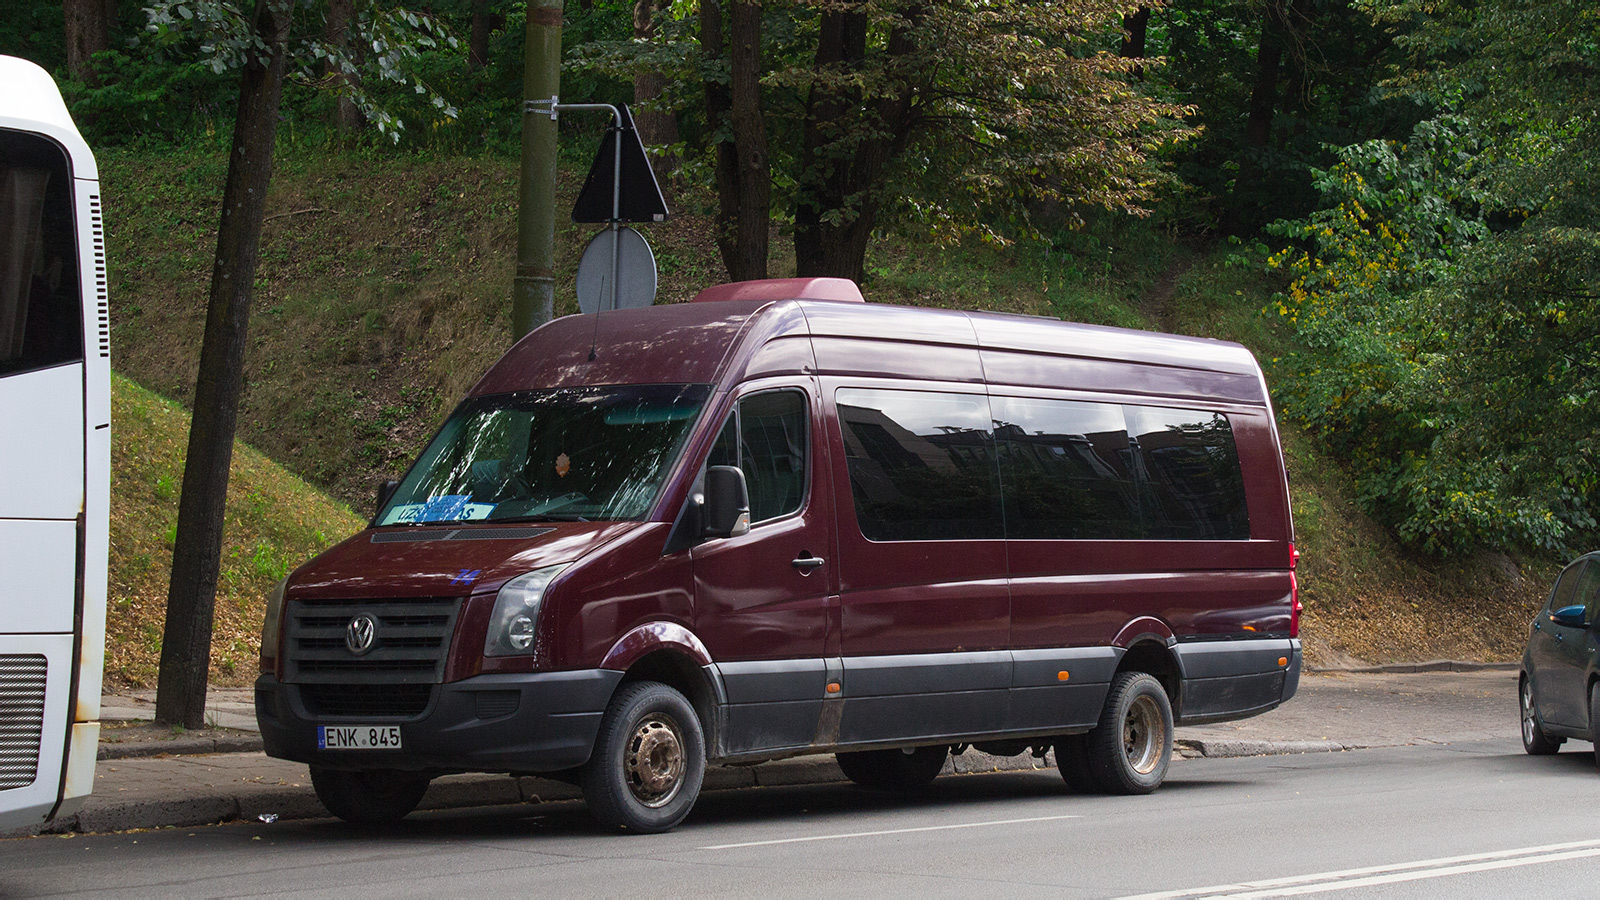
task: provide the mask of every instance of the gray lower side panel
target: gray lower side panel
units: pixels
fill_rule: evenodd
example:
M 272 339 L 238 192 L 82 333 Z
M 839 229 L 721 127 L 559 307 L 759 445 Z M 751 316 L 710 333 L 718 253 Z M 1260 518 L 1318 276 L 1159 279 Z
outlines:
M 854 697 L 845 702 L 839 735 L 839 743 L 846 744 L 952 736 L 992 734 L 1008 730 L 1007 720 L 1008 704 L 1005 690 L 997 690 L 875 697 Z
M 822 698 L 812 700 L 729 705 L 724 711 L 724 751 L 728 756 L 758 751 L 801 748 L 810 744 L 816 736 L 823 705 Z

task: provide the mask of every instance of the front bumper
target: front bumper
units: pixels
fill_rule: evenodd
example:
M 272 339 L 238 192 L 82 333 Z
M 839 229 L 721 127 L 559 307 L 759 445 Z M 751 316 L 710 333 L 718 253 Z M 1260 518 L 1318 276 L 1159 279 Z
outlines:
M 473 771 L 527 773 L 560 771 L 581 765 L 589 759 L 603 712 L 623 672 L 602 669 L 510 675 L 485 675 L 435 686 L 427 706 L 420 714 L 405 718 L 315 715 L 307 707 L 297 685 L 280 683 L 273 675 L 262 675 L 254 685 L 257 717 L 267 755 L 331 769 L 381 769 L 441 772 Z M 318 725 L 395 725 L 401 726 L 401 749 L 323 750 L 318 747 Z

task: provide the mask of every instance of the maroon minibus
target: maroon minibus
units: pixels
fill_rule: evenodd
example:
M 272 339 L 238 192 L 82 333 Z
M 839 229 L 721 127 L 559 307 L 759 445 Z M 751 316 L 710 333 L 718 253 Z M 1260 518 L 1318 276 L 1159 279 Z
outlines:
M 401 481 L 384 485 L 371 526 L 297 569 L 270 596 L 255 705 L 268 754 L 309 764 L 316 792 L 331 812 L 351 822 L 386 822 L 410 813 L 434 776 L 465 771 L 544 775 L 579 783 L 592 814 L 609 827 L 652 833 L 676 826 L 695 804 L 706 766 L 831 752 L 851 780 L 878 789 L 912 790 L 935 779 L 953 747 L 1006 755 L 1053 750 L 1063 778 L 1080 791 L 1151 792 L 1166 776 L 1175 725 L 1237 719 L 1273 709 L 1296 692 L 1301 662 L 1292 524 L 1284 465 L 1263 373 L 1241 345 L 1012 315 L 866 304 L 850 281 L 787 278 L 712 287 L 688 303 L 559 318 L 523 338 L 481 378 Z

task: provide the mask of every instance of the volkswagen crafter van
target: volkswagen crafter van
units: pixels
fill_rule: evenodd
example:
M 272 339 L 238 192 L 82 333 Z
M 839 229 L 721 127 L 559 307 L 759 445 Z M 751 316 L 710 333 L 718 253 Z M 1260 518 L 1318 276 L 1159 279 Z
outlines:
M 694 805 L 706 765 L 832 752 L 848 778 L 872 788 L 911 790 L 935 779 L 953 747 L 1007 754 L 1053 750 L 1063 778 L 1080 790 L 1130 794 L 1154 791 L 1168 770 L 1174 725 L 1245 718 L 1274 708 L 1296 692 L 1301 661 L 1291 517 L 1279 441 L 1261 370 L 1240 345 L 1008 315 L 865 304 L 848 280 L 792 279 L 716 286 L 688 303 L 557 319 L 522 339 L 482 377 L 400 482 L 384 485 L 371 526 L 294 571 L 269 599 L 255 700 L 267 753 L 308 763 L 318 795 L 333 814 L 357 823 L 397 819 L 415 808 L 432 776 L 467 771 L 542 774 L 580 783 L 592 815 L 608 826 L 648 833 L 675 827 Z

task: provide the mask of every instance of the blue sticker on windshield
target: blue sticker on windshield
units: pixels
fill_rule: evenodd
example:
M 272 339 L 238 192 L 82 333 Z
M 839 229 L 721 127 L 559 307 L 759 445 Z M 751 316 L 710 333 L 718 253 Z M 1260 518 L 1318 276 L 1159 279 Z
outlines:
M 462 518 L 471 500 L 471 495 L 443 495 L 432 498 L 425 502 L 419 513 L 419 520 L 424 521 L 448 521 Z

